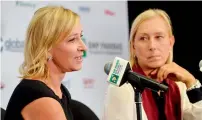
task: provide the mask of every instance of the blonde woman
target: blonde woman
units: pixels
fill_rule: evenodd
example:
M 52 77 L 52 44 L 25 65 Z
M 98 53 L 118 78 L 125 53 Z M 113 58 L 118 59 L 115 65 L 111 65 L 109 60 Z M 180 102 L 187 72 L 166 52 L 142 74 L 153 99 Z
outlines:
M 189 72 L 172 61 L 173 53 L 173 47 L 175 40 L 172 32 L 172 28 L 170 19 L 166 12 L 162 10 L 158 9 L 149 9 L 140 14 L 133 22 L 130 34 L 130 63 L 133 70 L 134 71 L 168 85 L 169 89 L 166 93 L 154 92 L 148 89 L 144 89 L 142 93 L 142 114 L 143 120 L 202 120 L 202 88 L 200 82 L 191 74 Z M 127 83 L 120 87 L 109 85 L 106 97 L 106 101 L 104 115 L 104 120 L 137 120 L 135 101 L 134 103 L 134 92 L 132 86 L 128 83 Z
M 47 6 L 37 10 L 34 15 L 31 21 L 27 30 L 24 53 L 24 61 L 20 69 L 22 80 L 17 86 L 14 91 L 7 106 L 5 120 L 69 120 L 73 119 L 72 116 L 71 111 L 68 105 L 71 99 L 71 97 L 67 90 L 61 83 L 64 77 L 66 72 L 77 71 L 81 69 L 82 65 L 82 57 L 83 53 L 86 49 L 86 47 L 81 39 L 82 33 L 82 28 L 79 16 L 75 13 L 68 9 L 58 6 Z

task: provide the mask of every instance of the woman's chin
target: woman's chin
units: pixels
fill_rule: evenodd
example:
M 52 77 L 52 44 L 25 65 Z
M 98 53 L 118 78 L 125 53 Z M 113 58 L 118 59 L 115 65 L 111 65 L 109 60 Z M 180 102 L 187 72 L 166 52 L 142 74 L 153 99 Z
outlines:
M 154 63 L 149 63 L 148 67 L 149 66 L 151 68 L 158 68 L 164 65 L 164 62 L 152 62 Z
M 83 65 L 76 65 L 78 66 L 74 66 L 72 69 L 72 71 L 77 71 L 81 70 L 82 66 Z
M 81 66 L 76 65 L 78 66 L 73 66 L 69 68 L 65 68 L 64 71 L 67 72 L 72 72 L 81 70 L 82 66 L 80 65 Z

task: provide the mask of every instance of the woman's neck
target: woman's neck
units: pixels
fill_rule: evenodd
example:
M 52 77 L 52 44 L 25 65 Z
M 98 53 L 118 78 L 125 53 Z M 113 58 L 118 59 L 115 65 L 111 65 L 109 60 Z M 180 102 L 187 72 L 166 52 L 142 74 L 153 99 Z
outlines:
M 62 93 L 60 88 L 61 86 L 62 80 L 64 79 L 65 75 L 64 71 L 63 73 L 62 70 L 51 61 L 51 62 L 48 63 L 49 73 L 49 79 L 47 84 L 55 93 L 57 95 L 61 98 L 62 97 Z
M 146 69 L 142 68 L 143 71 L 147 77 L 150 77 L 151 76 L 151 72 L 155 69 Z

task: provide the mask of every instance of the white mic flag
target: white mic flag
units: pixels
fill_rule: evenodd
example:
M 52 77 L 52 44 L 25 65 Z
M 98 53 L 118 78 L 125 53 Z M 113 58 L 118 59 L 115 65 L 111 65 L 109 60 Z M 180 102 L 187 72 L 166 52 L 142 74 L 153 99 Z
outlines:
M 111 69 L 108 76 L 107 81 L 110 83 L 115 85 L 119 87 L 120 85 L 121 87 L 121 82 L 125 71 L 127 66 L 129 65 L 129 62 L 121 58 L 117 57 L 116 56 L 111 67 Z

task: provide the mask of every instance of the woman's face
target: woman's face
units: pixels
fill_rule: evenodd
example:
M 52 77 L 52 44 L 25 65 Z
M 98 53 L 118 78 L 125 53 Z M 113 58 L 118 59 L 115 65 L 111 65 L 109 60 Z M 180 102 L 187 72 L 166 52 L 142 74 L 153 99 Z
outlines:
M 53 48 L 52 47 L 51 53 L 53 57 L 53 60 L 52 60 L 56 66 L 57 65 L 60 69 L 61 67 L 62 72 L 66 72 L 77 71 L 81 69 L 82 65 L 82 61 L 83 61 L 82 57 L 83 55 L 83 51 L 86 51 L 87 49 L 84 43 L 81 38 L 82 36 L 82 28 L 81 23 L 78 23 L 73 29 L 70 35 L 67 37 L 57 45 Z
M 133 45 L 135 56 L 136 56 L 138 60 L 138 64 L 143 68 L 148 69 L 153 69 L 158 68 L 165 64 L 168 58 L 169 54 L 169 53 L 173 47 L 174 41 L 174 37 L 169 35 L 169 30 L 168 26 L 164 20 L 164 19 L 158 16 L 147 20 L 141 23 L 136 33 L 136 35 L 134 39 L 134 43 Z

